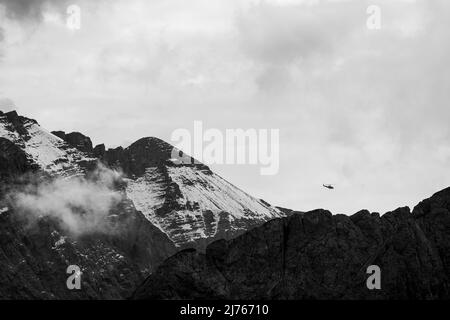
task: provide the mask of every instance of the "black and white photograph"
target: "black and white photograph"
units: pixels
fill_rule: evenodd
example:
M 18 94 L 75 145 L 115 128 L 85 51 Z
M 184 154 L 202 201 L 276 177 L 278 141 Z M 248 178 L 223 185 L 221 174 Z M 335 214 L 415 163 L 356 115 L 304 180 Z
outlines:
M 66 301 L 68 307 L 77 300 L 122 300 L 128 305 L 167 306 L 167 319 L 278 318 L 281 302 L 286 308 L 318 300 L 338 305 L 354 301 L 415 301 L 450 301 L 450 1 L 437 0 L 0 0 L 0 307 L 7 301 Z

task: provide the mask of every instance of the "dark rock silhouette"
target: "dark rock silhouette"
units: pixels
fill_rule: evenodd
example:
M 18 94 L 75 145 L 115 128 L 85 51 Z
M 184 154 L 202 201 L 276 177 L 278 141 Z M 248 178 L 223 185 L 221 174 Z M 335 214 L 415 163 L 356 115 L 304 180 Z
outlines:
M 93 153 L 94 149 L 93 148 L 92 142 L 90 138 L 78 132 L 74 132 L 66 134 L 64 131 L 52 131 L 51 133 L 57 136 L 65 141 L 71 146 L 78 149 L 80 151 L 88 153 Z
M 175 252 L 175 247 L 165 234 L 151 224 L 136 210 L 130 201 L 124 200 L 111 211 L 108 221 L 112 231 L 107 233 L 100 232 L 74 237 L 61 227 L 55 219 L 47 218 L 39 219 L 36 224 L 30 225 L 11 209 L 0 214 L 0 299 L 123 299 L 128 297 L 139 283 L 166 258 Z M 66 270 L 69 265 L 78 265 L 82 272 L 81 290 L 68 290 L 66 283 L 68 276 Z
M 96 146 L 95 147 L 93 151 L 95 157 L 99 158 L 103 158 L 104 155 L 106 150 L 104 144 L 100 144 Z
M 18 176 L 24 172 L 29 170 L 38 169 L 27 157 L 26 153 L 19 147 L 9 140 L 4 138 L 0 137 L 0 178 L 13 178 Z
M 450 187 L 419 203 L 412 212 L 406 207 L 381 215 L 363 210 L 351 216 L 333 215 L 325 210 L 315 210 L 310 212 L 293 214 L 288 217 L 270 221 L 232 240 L 220 240 L 208 245 L 206 254 L 193 250 L 186 250 L 178 253 L 164 262 L 135 292 L 134 299 L 450 299 Z M 378 265 L 381 269 L 381 290 L 369 290 L 365 283 L 369 276 L 366 272 L 368 265 Z

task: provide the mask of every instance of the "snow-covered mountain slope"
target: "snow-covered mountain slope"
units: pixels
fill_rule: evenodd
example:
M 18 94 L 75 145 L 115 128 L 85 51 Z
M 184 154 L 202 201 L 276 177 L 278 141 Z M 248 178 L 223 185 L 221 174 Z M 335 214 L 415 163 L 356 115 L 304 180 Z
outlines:
M 0 137 L 10 141 L 16 146 L 23 150 L 30 164 L 35 166 L 51 174 L 56 174 L 64 176 L 72 176 L 84 173 L 84 167 L 96 161 L 94 158 L 68 145 L 65 141 L 43 129 L 35 120 L 29 119 L 18 115 L 15 111 L 4 113 L 0 112 Z
M 268 220 L 282 216 L 279 210 L 247 194 L 216 174 L 194 167 L 180 166 L 166 168 L 150 167 L 142 177 L 128 180 L 127 194 L 129 198 L 133 200 L 138 210 L 142 211 L 147 218 L 167 234 L 176 243 L 181 245 L 194 241 L 212 239 L 219 237 L 230 237 Z M 173 198 L 174 203 L 168 204 L 165 197 Z
M 191 247 L 204 248 L 207 244 L 219 238 L 231 238 L 267 221 L 286 215 L 278 209 L 261 200 L 254 198 L 213 172 L 205 164 L 181 164 L 171 160 L 171 153 L 173 146 L 157 138 L 143 138 L 126 149 L 118 149 L 106 151 L 104 158 L 111 164 L 120 165 L 128 176 L 126 191 L 127 195 L 134 203 L 137 209 L 141 211 L 150 221 L 168 235 L 171 240 L 181 247 Z

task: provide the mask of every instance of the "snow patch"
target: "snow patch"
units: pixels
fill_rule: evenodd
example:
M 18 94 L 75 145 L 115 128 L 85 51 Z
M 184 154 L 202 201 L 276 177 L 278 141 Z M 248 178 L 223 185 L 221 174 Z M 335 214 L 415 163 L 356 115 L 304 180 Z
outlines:
M 164 232 L 164 228 L 161 224 L 164 222 L 156 218 L 155 211 L 163 205 L 165 192 L 163 183 L 162 182 L 163 178 L 157 168 L 147 168 L 145 174 L 141 177 L 135 180 L 131 179 L 126 179 L 127 185 L 126 192 L 128 196 L 133 202 L 137 210 L 141 211 L 147 219 Z
M 55 247 L 58 247 L 64 244 L 65 242 L 65 238 L 67 237 L 62 237 L 57 241 L 55 243 Z

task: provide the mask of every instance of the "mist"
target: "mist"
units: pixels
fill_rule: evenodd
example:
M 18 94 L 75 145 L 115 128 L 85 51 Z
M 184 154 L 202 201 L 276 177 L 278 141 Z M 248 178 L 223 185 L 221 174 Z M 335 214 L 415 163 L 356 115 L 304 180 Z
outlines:
M 42 181 L 38 183 L 29 184 L 9 196 L 11 200 L 16 212 L 27 219 L 31 223 L 35 223 L 39 218 L 49 217 L 54 219 L 60 224 L 61 228 L 76 236 L 88 233 L 97 232 L 110 232 L 106 219 L 111 209 L 122 200 L 123 196 L 115 187 L 122 177 L 121 173 L 103 166 L 99 166 L 94 172 L 86 176 L 80 176 L 68 178 L 57 177 L 48 181 Z

